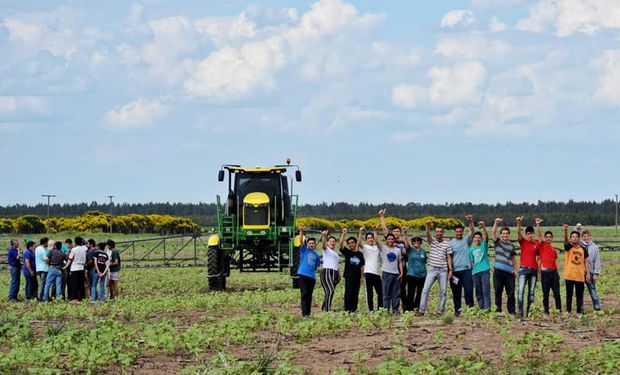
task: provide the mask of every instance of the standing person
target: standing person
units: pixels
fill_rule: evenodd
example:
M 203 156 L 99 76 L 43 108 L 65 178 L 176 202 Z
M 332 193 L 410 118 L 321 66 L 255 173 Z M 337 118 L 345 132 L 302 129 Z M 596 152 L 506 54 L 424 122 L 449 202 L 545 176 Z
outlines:
M 362 226 L 358 235 L 358 246 L 362 252 L 364 259 L 364 265 L 362 268 L 363 277 L 365 281 L 366 297 L 369 311 L 374 311 L 374 304 L 373 289 L 377 296 L 377 309 L 383 308 L 382 278 L 381 280 L 379 265 L 381 256 L 379 250 L 375 243 L 373 233 L 368 232 L 365 236 L 366 242 L 364 245 L 361 236 L 364 229 Z
M 62 271 L 68 267 L 65 263 L 67 260 L 67 255 L 62 252 L 62 242 L 56 241 L 48 254 L 47 261 L 49 265 L 49 269 L 44 290 L 43 301 L 48 301 L 50 298 L 50 290 L 52 283 L 54 283 L 56 292 L 55 298 L 57 299 L 62 296 Z
M 89 239 L 86 244 L 87 250 L 86 254 L 85 267 L 86 282 L 85 289 L 85 297 L 90 300 L 93 282 L 94 278 L 95 268 L 95 264 L 94 253 L 99 249 L 94 239 Z
M 86 256 L 87 250 L 83 238 L 79 236 L 75 238 L 75 246 L 71 250 L 69 256 L 70 271 L 69 272 L 69 300 L 81 302 L 85 296 L 84 273 L 84 269 L 86 261 Z
M 444 232 L 444 228 L 439 225 L 435 227 L 435 237 L 431 236 L 430 227 L 432 223 L 430 220 L 425 223 L 426 229 L 426 236 L 429 243 L 429 249 L 427 274 L 423 288 L 419 311 L 420 316 L 424 314 L 427 306 L 429 293 L 435 281 L 439 280 L 440 290 L 440 297 L 438 309 L 438 314 L 444 314 L 445 308 L 448 279 L 451 279 L 453 274 L 452 253 L 451 243 L 443 238 Z
M 402 263 L 403 273 L 406 273 L 407 269 L 406 268 L 407 264 L 406 249 L 405 243 L 401 237 L 401 228 L 395 225 L 390 232 L 394 235 L 394 242 L 395 246 L 401 250 L 400 262 Z M 407 285 L 405 277 L 402 277 L 400 284 L 400 296 L 403 312 L 407 310 L 406 302 L 407 290 Z M 379 215 L 383 233 L 384 239 L 389 232 L 385 218 L 386 208 L 384 208 L 379 211 Z
M 344 246 L 344 238 L 347 232 L 346 227 L 342 231 L 342 235 L 339 244 L 340 250 L 345 259 L 344 279 L 345 283 L 344 310 L 348 312 L 354 312 L 357 310 L 359 299 L 359 293 L 362 276 L 362 270 L 364 266 L 364 257 L 357 244 L 357 239 L 352 236 L 346 239 L 347 247 Z M 361 230 L 358 235 L 361 236 Z
M 523 317 L 524 294 L 527 285 L 528 295 L 527 308 L 525 316 L 529 316 L 530 308 L 535 299 L 535 292 L 538 274 L 540 269 L 539 242 L 534 239 L 534 228 L 528 225 L 525 230 L 525 238 L 522 234 L 522 228 L 523 216 L 516 217 L 517 225 L 518 240 L 521 251 L 521 256 L 520 260 L 518 292 L 518 314 L 519 318 Z
M 570 314 L 572 311 L 572 303 L 573 291 L 575 291 L 576 298 L 577 314 L 580 315 L 583 313 L 583 305 L 584 287 L 585 281 L 590 279 L 590 272 L 587 260 L 589 256 L 587 249 L 581 245 L 580 239 L 580 235 L 578 231 L 572 231 L 569 240 L 568 229 L 568 224 L 563 226 L 564 232 L 564 240 L 566 253 L 564 271 L 564 275 L 566 290 L 566 311 Z
M 497 236 L 497 230 L 499 226 L 504 220 L 496 217 L 493 228 L 493 237 L 495 248 L 495 257 L 493 277 L 496 311 L 502 313 L 502 296 L 504 289 L 507 296 L 507 309 L 510 314 L 515 314 L 515 298 L 514 294 L 515 284 L 515 279 L 520 275 L 517 269 L 516 252 L 514 245 L 510 240 L 510 229 L 506 226 L 502 227 L 500 231 L 500 237 Z
M 22 263 L 19 248 L 19 240 L 13 238 L 10 242 L 10 246 L 8 249 L 8 263 L 10 267 L 10 273 L 11 277 L 10 284 L 8 299 L 10 301 L 17 301 L 20 285 Z
M 67 268 L 63 268 L 62 275 L 62 295 L 63 299 L 67 300 L 67 295 L 70 288 L 69 283 L 70 283 L 69 276 L 70 271 L 69 267 L 65 267 Z M 68 257 L 73 247 L 73 241 L 70 237 L 63 242 L 62 248 L 62 252 Z
M 119 251 L 115 249 L 115 241 L 110 239 L 106 243 L 107 247 L 111 252 L 110 258 L 111 260 L 109 270 L 109 285 L 110 299 L 118 298 L 120 295 L 120 279 L 121 263 L 121 259 Z
M 35 265 L 38 277 L 39 277 L 39 286 L 38 297 L 39 301 L 43 301 L 43 294 L 45 287 L 47 275 L 49 270 L 49 266 L 45 260 L 47 257 L 49 240 L 46 236 L 40 240 L 40 244 L 35 250 Z
M 558 273 L 557 260 L 557 249 L 552 245 L 553 239 L 553 233 L 550 231 L 546 231 L 544 235 L 544 241 L 541 227 L 542 219 L 536 218 L 535 220 L 538 238 L 540 244 L 539 251 L 540 259 L 541 263 L 540 274 L 543 297 L 543 305 L 545 315 L 549 315 L 549 300 L 550 290 L 552 290 L 555 302 L 555 306 L 559 313 L 561 311 L 560 278 Z
M 472 238 L 472 244 L 469 251 L 469 255 L 472 266 L 472 271 L 473 281 L 476 293 L 476 297 L 479 307 L 484 310 L 491 310 L 490 268 L 488 257 L 488 232 L 483 221 L 479 221 L 478 225 L 483 232 L 475 232 Z
M 26 245 L 26 249 L 23 255 L 23 270 L 25 281 L 25 296 L 26 300 L 37 299 L 38 284 L 37 279 L 35 257 L 35 241 L 28 241 Z
M 304 243 L 304 226 L 299 226 L 299 234 L 302 245 L 299 249 L 300 255 L 300 260 L 297 272 L 299 279 L 299 286 L 301 297 L 301 301 L 300 301 L 302 317 L 308 317 L 311 313 L 313 291 L 316 283 L 316 271 L 320 264 L 320 257 L 316 252 L 316 239 L 312 238 L 308 238 Z
M 399 315 L 400 295 L 400 283 L 403 277 L 403 269 L 402 262 L 400 262 L 401 250 L 395 246 L 395 236 L 390 233 L 386 236 L 386 243 L 384 246 L 377 235 L 376 227 L 373 227 L 375 241 L 380 252 L 382 263 L 382 278 L 383 300 L 383 306 L 394 315 Z
M 469 251 L 472 241 L 472 235 L 474 231 L 473 219 L 472 215 L 465 216 L 469 226 L 469 235 L 464 236 L 464 229 L 463 225 L 459 224 L 455 226 L 455 238 L 450 240 L 450 245 L 452 249 L 453 275 L 449 280 L 452 292 L 455 315 L 460 316 L 462 312 L 461 306 L 462 302 L 461 296 L 464 291 L 465 304 L 469 307 L 474 307 L 473 294 L 473 283 L 471 265 L 469 258 Z
M 336 287 L 340 280 L 339 269 L 339 264 L 340 258 L 338 254 L 335 250 L 336 244 L 336 238 L 332 236 L 328 236 L 328 230 L 321 231 L 322 237 L 323 259 L 323 266 L 320 275 L 320 282 L 325 294 L 322 306 L 322 311 L 327 312 L 331 310 L 331 309 Z
M 586 284 L 593 304 L 593 309 L 598 312 L 601 308 L 600 301 L 596 287 L 596 282 L 601 272 L 601 261 L 599 248 L 592 240 L 590 230 L 586 229 L 582 231 L 582 237 L 583 239 L 582 244 L 587 250 L 589 255 L 587 259 L 588 266 L 591 272 L 589 280 L 586 280 Z
M 422 292 L 427 272 L 426 267 L 427 251 L 421 247 L 422 242 L 422 238 L 418 236 L 413 237 L 410 244 L 407 234 L 408 228 L 404 226 L 403 230 L 406 249 L 407 265 L 405 273 L 405 277 L 407 285 L 406 306 L 406 311 L 414 311 L 419 310 Z
M 106 280 L 108 276 L 110 257 L 109 253 L 106 250 L 106 243 L 101 243 L 97 244 L 98 249 L 94 253 L 93 257 L 94 263 L 94 268 L 95 272 L 93 276 L 93 281 L 91 285 L 90 298 L 91 303 L 97 301 L 102 302 L 105 300 L 106 284 Z

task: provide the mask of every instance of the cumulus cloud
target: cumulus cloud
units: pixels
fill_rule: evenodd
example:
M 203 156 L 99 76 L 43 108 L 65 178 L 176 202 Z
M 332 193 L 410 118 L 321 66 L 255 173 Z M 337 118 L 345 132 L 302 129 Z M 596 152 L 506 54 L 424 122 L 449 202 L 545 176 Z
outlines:
M 510 51 L 511 46 L 501 40 L 487 38 L 482 32 L 472 32 L 459 35 L 445 35 L 440 37 L 434 52 L 447 58 L 462 60 L 465 59 L 500 59 Z
M 457 64 L 451 67 L 435 67 L 430 69 L 428 76 L 432 79 L 432 83 L 429 89 L 429 97 L 432 103 L 440 105 L 473 104 L 479 103 L 482 93 L 482 89 L 486 76 L 486 68 L 481 62 L 471 61 Z
M 469 26 L 473 24 L 475 20 L 474 13 L 469 10 L 456 9 L 458 10 L 452 10 L 444 14 L 441 21 L 441 27 L 446 28 L 453 28 L 457 26 Z
M 620 28 L 620 7 L 616 1 L 596 0 L 541 0 L 529 8 L 529 13 L 528 17 L 519 21 L 516 26 L 517 30 L 536 32 L 543 32 L 551 25 L 555 30 L 555 34 L 560 37 L 565 37 L 575 33 L 584 33 L 589 35 L 593 35 L 604 28 Z
M 603 54 L 592 61 L 591 66 L 596 69 L 602 71 L 597 80 L 596 97 L 611 106 L 620 106 L 620 50 L 608 50 L 603 52 Z
M 408 108 L 413 108 L 420 105 L 428 100 L 428 93 L 426 89 L 420 85 L 412 84 L 399 84 L 392 88 L 392 103 L 399 107 Z
M 107 112 L 104 118 L 104 126 L 109 129 L 118 130 L 128 130 L 138 128 L 145 128 L 151 126 L 154 122 L 163 118 L 168 114 L 169 108 L 158 99 L 150 100 L 142 98 L 137 99 L 121 107 L 117 107 Z

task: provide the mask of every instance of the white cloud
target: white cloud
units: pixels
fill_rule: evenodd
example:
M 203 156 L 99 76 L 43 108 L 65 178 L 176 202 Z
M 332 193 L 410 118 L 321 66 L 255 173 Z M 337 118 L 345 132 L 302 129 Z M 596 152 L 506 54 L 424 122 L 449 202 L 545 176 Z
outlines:
M 249 39 L 255 37 L 258 31 L 256 23 L 248 18 L 246 12 L 241 12 L 237 17 L 211 17 L 198 19 L 193 22 L 194 26 L 198 33 L 207 37 L 215 44 L 216 48 L 222 48 L 234 41 L 241 39 Z
M 468 59 L 493 59 L 495 60 L 503 58 L 511 49 L 510 45 L 501 40 L 490 39 L 480 32 L 473 32 L 460 35 L 445 35 L 440 37 L 436 47 L 435 52 L 445 57 L 459 60 Z
M 504 31 L 507 27 L 508 26 L 504 23 L 499 21 L 497 17 L 493 16 L 489 25 L 489 30 L 492 32 L 499 32 Z
M 608 50 L 603 52 L 603 54 L 591 62 L 591 66 L 594 68 L 602 71 L 597 80 L 598 86 L 596 89 L 596 94 L 597 98 L 612 106 L 620 106 L 620 50 Z
M 167 106 L 163 104 L 158 99 L 150 100 L 140 98 L 121 107 L 117 107 L 107 112 L 104 118 L 104 126 L 109 129 L 118 130 L 128 130 L 136 128 L 143 128 L 151 126 L 154 122 L 163 118 L 167 115 L 169 110 Z
M 603 28 L 620 28 L 620 7 L 617 1 L 613 0 L 540 0 L 536 4 L 529 8 L 529 17 L 519 21 L 515 27 L 519 30 L 537 32 L 541 32 L 545 31 L 547 27 L 552 26 L 555 28 L 555 34 L 561 37 L 565 37 L 578 32 L 593 35 Z
M 474 23 L 475 19 L 473 11 L 467 10 L 458 9 L 456 10 L 452 10 L 444 14 L 441 21 L 441 27 L 446 28 L 453 28 L 457 26 L 469 26 Z
M 479 103 L 482 93 L 482 89 L 486 76 L 486 68 L 479 62 L 471 61 L 457 64 L 451 67 L 435 67 L 430 69 L 428 75 L 433 82 L 429 88 L 429 98 L 434 104 L 443 105 L 472 104 Z
M 14 115 L 27 113 L 46 114 L 49 112 L 49 108 L 48 101 L 44 98 L 36 96 L 0 96 L 0 114 Z
M 413 108 L 427 102 L 428 98 L 428 94 L 427 90 L 423 87 L 419 85 L 411 84 L 397 84 L 392 90 L 392 103 L 398 106 L 405 108 Z

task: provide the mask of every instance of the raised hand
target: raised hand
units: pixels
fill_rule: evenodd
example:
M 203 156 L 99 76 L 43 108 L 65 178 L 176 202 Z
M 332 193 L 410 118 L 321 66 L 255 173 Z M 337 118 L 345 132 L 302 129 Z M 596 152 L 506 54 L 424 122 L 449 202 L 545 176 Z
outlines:
M 473 216 L 471 215 L 466 215 L 465 218 L 468 222 L 472 222 L 473 220 Z
M 363 233 L 365 228 L 363 226 L 361 227 L 360 227 L 358 232 L 361 234 L 362 233 Z
M 427 220 L 425 223 L 426 226 L 428 227 L 432 226 L 432 222 L 433 223 L 431 220 Z
M 382 208 L 384 209 L 380 209 L 378 213 L 379 216 L 384 216 L 386 211 L 386 208 Z
M 540 218 L 535 218 L 535 224 L 538 226 L 544 221 Z
M 563 224 L 563 228 L 566 232 L 568 230 L 569 226 L 568 224 Z
M 346 234 L 347 232 L 347 228 L 343 228 L 342 230 L 342 234 Z
M 523 221 L 524 217 L 525 216 L 520 216 L 516 218 L 516 222 L 519 223 L 521 223 Z
M 298 228 L 299 231 L 302 232 L 303 232 L 305 228 L 304 225 L 300 225 Z
M 479 220 L 478 225 L 480 228 L 484 228 L 485 224 L 485 223 L 484 221 L 480 221 Z
M 407 233 L 407 232 L 409 228 L 408 226 L 404 226 L 400 229 L 402 229 L 403 233 Z
M 322 232 L 321 230 L 321 234 L 324 236 L 327 236 L 329 232 L 328 230 L 324 230 Z
M 372 228 L 375 232 L 376 230 L 378 226 L 378 224 L 377 226 L 376 224 L 372 226 Z
M 498 225 L 502 224 L 503 220 L 503 218 L 496 218 L 494 222 L 495 222 L 495 225 Z

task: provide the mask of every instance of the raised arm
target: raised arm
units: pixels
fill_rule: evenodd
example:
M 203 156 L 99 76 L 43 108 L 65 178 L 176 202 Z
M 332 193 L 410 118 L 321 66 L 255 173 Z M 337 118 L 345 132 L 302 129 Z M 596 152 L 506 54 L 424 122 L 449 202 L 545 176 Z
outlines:
M 523 239 L 522 230 L 522 223 L 524 216 L 520 216 L 516 218 L 517 226 L 517 235 L 518 241 L 521 241 Z
M 347 231 L 347 228 L 343 228 L 341 234 L 339 241 L 339 245 L 338 243 L 339 249 L 342 249 L 344 246 L 344 242 Z
M 327 249 L 327 240 L 328 230 L 323 230 L 322 232 L 321 230 L 322 240 L 322 249 L 325 250 Z
M 483 241 L 487 242 L 488 240 L 488 231 L 485 225 L 484 221 L 479 221 L 478 225 L 482 231 L 483 235 Z
M 430 247 L 430 244 L 432 239 L 430 229 L 431 224 L 432 226 L 432 222 L 431 220 L 427 220 L 425 223 L 425 229 L 427 241 Z
M 385 236 L 387 236 L 388 232 L 387 223 L 386 225 L 385 215 L 386 209 L 384 208 L 380 210 L 378 214 L 379 214 L 381 224 L 384 237 Z
M 362 238 L 364 230 L 364 227 L 360 227 L 358 233 L 357 245 L 359 249 L 363 249 L 363 245 Z
M 503 221 L 503 219 L 501 218 L 496 218 L 494 222 L 493 229 L 492 228 L 493 239 L 494 243 L 498 239 L 497 232 L 499 226 Z
M 373 230 L 374 240 L 376 245 L 379 249 L 380 251 L 382 245 L 380 240 L 377 234 L 377 226 L 375 225 L 373 226 Z
M 564 244 L 568 244 L 569 243 L 568 230 L 568 224 L 563 224 L 564 243 Z
M 470 238 L 473 238 L 474 231 L 474 227 L 473 216 L 471 215 L 466 215 L 465 218 L 466 220 L 469 224 L 469 234 Z
M 305 227 L 302 225 L 298 227 L 299 234 L 300 238 L 300 248 L 303 247 L 304 243 L 305 243 L 304 238 L 304 231 Z
M 407 233 L 409 227 L 405 226 L 403 228 L 402 226 L 403 235 L 404 239 L 405 249 L 403 249 L 403 252 L 406 256 L 407 249 L 411 246 L 408 234 Z
M 541 242 L 543 241 L 543 234 L 541 226 L 541 224 L 543 220 L 540 218 L 535 218 L 535 221 L 537 233 L 538 241 Z

